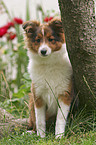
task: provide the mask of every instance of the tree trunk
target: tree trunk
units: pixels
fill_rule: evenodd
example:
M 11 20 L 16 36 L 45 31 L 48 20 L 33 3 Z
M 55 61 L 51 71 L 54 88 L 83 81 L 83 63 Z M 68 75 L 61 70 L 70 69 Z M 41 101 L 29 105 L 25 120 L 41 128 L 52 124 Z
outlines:
M 14 129 L 18 128 L 21 129 L 25 129 L 23 128 L 27 129 L 28 125 L 28 119 L 27 118 L 21 119 L 17 119 L 15 118 L 9 113 L 5 110 L 1 108 L 0 109 L 0 138 L 6 135 L 9 135 L 7 134 L 11 132 L 15 130 Z
M 88 110 L 89 109 L 96 109 L 96 36 L 95 23 L 96 25 L 94 6 L 94 1 L 92 0 L 58 0 L 60 8 L 62 21 L 65 34 L 66 41 L 67 45 L 67 48 L 70 60 L 73 68 L 74 82 L 75 90 L 79 97 L 79 106 L 80 108 L 85 106 L 86 104 Z

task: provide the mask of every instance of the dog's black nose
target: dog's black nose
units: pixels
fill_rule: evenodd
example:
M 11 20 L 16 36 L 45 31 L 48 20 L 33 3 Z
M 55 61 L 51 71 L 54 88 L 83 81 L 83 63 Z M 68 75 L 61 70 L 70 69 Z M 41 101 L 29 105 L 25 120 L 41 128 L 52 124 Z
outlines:
M 41 54 L 44 56 L 46 56 L 47 50 L 43 49 L 42 51 L 41 49 Z

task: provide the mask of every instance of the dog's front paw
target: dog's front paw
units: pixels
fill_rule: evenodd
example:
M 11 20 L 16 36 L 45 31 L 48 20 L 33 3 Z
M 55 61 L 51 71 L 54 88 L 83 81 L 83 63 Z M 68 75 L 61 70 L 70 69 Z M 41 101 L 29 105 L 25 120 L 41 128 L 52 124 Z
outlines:
M 41 130 L 39 130 L 38 132 L 37 130 L 37 135 L 41 137 L 42 138 L 46 137 L 45 136 L 45 132 Z
M 30 135 L 35 133 L 35 131 L 31 130 L 30 132 L 29 130 L 27 131 L 22 133 L 22 135 L 26 134 L 30 134 Z
M 59 138 L 60 140 L 63 136 L 64 138 L 64 133 L 59 133 L 61 134 L 55 134 L 55 138 L 58 139 Z

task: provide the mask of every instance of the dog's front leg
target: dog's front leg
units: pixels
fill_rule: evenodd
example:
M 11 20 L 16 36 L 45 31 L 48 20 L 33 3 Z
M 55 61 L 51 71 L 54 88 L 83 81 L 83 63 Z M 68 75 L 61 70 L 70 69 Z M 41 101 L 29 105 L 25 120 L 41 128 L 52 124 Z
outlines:
M 66 123 L 67 118 L 70 108 L 71 98 L 66 98 L 66 97 L 62 95 L 61 97 L 60 95 L 58 101 L 59 103 L 57 115 L 57 117 L 55 131 L 56 138 L 63 136 L 64 134 Z
M 45 106 L 42 99 L 40 98 L 38 98 L 35 102 L 35 109 L 36 123 L 37 135 L 40 135 L 41 137 L 45 137 L 45 125 L 46 127 L 45 120 Z

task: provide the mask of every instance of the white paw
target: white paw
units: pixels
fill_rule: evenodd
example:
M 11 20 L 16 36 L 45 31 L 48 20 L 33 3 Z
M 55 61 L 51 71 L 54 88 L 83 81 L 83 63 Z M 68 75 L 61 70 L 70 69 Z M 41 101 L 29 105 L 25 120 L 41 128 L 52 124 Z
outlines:
M 56 137 L 54 138 L 59 139 L 57 138 L 62 139 L 60 138 L 64 137 L 64 133 L 61 133 L 54 136 Z
M 38 132 L 37 130 L 37 135 L 41 137 L 42 138 L 46 137 L 45 136 L 45 132 L 41 131 Z
M 31 135 L 32 134 L 36 132 L 32 130 L 31 131 L 27 131 L 22 133 L 22 135 L 27 134 L 27 133 Z

